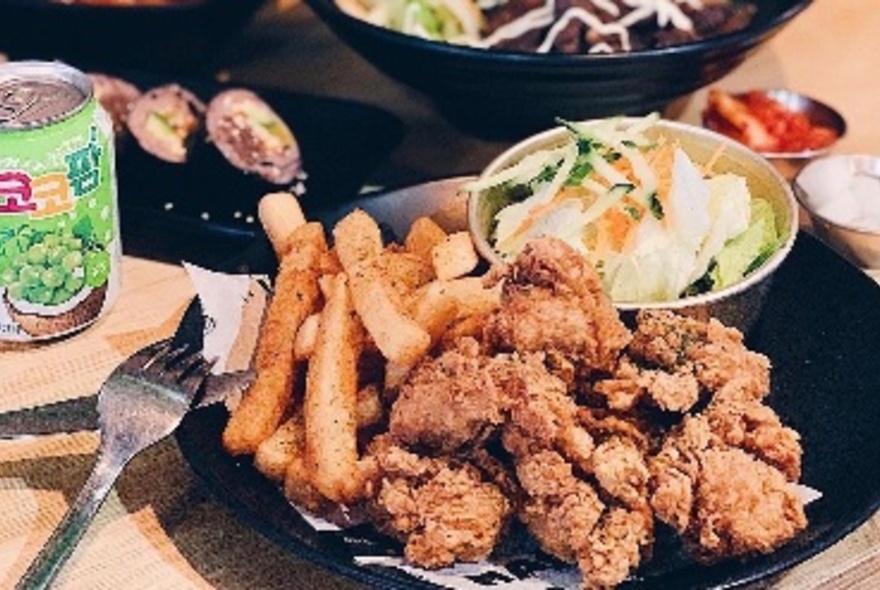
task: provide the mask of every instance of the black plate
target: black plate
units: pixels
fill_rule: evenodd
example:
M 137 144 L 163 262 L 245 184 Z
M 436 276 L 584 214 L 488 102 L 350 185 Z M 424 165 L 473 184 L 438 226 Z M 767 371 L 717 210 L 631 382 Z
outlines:
M 261 231 L 257 218 L 256 202 L 266 192 L 284 189 L 237 170 L 226 161 L 215 147 L 201 139 L 192 147 L 192 159 L 185 164 L 168 164 L 143 151 L 132 136 L 123 134 L 117 156 L 117 170 L 124 251 L 128 254 L 175 262 L 184 259 L 207 266 L 218 266 L 244 247 Z M 303 182 L 305 191 L 300 200 L 307 213 L 355 199 L 367 177 L 402 139 L 404 126 L 398 118 L 382 109 L 350 101 L 247 86 L 259 94 L 289 125 L 299 142 L 307 178 Z M 177 81 L 207 103 L 221 89 L 240 85 L 128 72 L 111 72 L 133 83 L 143 90 Z
M 876 434 L 880 418 L 880 373 L 876 369 L 876 346 L 880 338 L 880 287 L 809 234 L 800 234 L 788 260 L 778 270 L 762 314 L 748 337 L 748 346 L 769 356 L 773 362 L 772 392 L 768 400 L 786 423 L 801 432 L 804 451 L 802 483 L 821 491 L 824 497 L 806 507 L 810 525 L 801 535 L 771 555 L 705 567 L 692 562 L 662 531 L 659 535 L 654 558 L 638 572 L 638 577 L 622 587 L 639 589 L 735 587 L 776 574 L 825 549 L 869 518 L 880 506 L 880 438 Z M 359 566 L 352 561 L 352 555 L 382 554 L 398 549 L 367 527 L 345 532 L 315 532 L 286 501 L 279 491 L 253 468 L 249 458 L 232 458 L 221 449 L 221 434 L 228 417 L 224 407 L 214 406 L 189 414 L 175 435 L 186 459 L 214 493 L 245 522 L 285 548 L 338 573 L 383 588 L 437 588 L 400 571 L 376 566 Z M 383 196 L 371 201 L 381 206 Z M 505 588 L 496 581 L 492 588 Z

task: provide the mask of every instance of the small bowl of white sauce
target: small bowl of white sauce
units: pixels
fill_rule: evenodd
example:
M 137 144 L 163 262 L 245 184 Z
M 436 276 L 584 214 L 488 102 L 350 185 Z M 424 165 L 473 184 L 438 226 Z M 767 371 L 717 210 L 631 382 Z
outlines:
M 816 159 L 803 168 L 794 180 L 794 192 L 797 200 L 807 213 L 814 233 L 858 266 L 868 269 L 880 269 L 880 157 L 867 155 L 833 155 Z

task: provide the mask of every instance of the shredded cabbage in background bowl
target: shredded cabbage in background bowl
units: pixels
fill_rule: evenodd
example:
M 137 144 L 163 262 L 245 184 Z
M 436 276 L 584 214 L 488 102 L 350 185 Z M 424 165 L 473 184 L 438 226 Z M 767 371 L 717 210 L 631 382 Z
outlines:
M 736 283 L 763 264 L 787 239 L 783 221 L 767 199 L 751 194 L 745 178 L 734 173 L 712 173 L 713 157 L 701 166 L 693 161 L 676 142 L 661 135 L 649 137 L 646 133 L 660 118 L 654 114 L 622 127 L 620 117 L 587 123 L 561 121 L 568 133 L 565 141 L 553 147 L 530 153 L 511 166 L 475 180 L 464 187 L 472 194 L 482 193 L 495 213 L 488 241 L 503 260 L 513 260 L 530 238 L 555 235 L 583 254 L 599 272 L 611 300 L 622 303 L 670 301 L 686 296 L 720 290 Z

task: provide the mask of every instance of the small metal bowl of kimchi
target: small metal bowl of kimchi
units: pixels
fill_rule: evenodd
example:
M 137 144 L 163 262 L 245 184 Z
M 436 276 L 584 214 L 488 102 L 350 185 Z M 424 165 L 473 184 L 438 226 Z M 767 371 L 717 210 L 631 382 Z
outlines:
M 764 157 L 739 143 L 709 130 L 652 115 L 640 118 L 625 117 L 584 121 L 565 121 L 561 126 L 530 137 L 503 152 L 484 169 L 480 176 L 462 187 L 468 194 L 468 224 L 479 254 L 494 263 L 512 260 L 530 239 L 549 235 L 565 241 L 592 263 L 615 306 L 626 315 L 645 308 L 674 310 L 701 318 L 713 317 L 747 332 L 759 315 L 772 276 L 793 247 L 798 227 L 797 207 L 790 185 Z
M 706 106 L 702 113 L 703 125 L 707 128 L 725 135 L 747 146 L 772 161 L 785 177 L 791 179 L 810 160 L 828 153 L 846 132 L 846 122 L 840 113 L 830 106 L 816 99 L 794 91 L 782 88 L 753 90 L 732 94 L 713 87 L 709 92 Z

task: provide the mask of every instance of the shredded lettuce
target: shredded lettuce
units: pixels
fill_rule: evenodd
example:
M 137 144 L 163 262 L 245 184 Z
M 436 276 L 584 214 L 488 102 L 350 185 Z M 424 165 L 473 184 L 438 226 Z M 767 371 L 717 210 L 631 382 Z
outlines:
M 447 41 L 455 43 L 472 43 L 479 38 L 482 16 L 475 4 L 467 0 L 366 0 L 364 4 L 365 10 L 364 19 L 371 23 L 426 39 Z
M 645 134 L 659 118 L 653 115 L 623 125 L 619 117 L 592 123 L 561 121 L 570 134 L 568 143 L 531 153 L 510 167 L 474 181 L 467 190 L 490 195 L 499 204 L 489 240 L 505 260 L 514 258 L 530 238 L 552 235 L 566 241 L 596 267 L 611 298 L 617 302 L 669 301 L 688 294 L 723 288 L 738 281 L 765 261 L 784 240 L 777 227 L 776 213 L 768 200 L 751 196 L 745 178 L 731 173 L 706 176 L 675 142 Z
M 777 229 L 776 218 L 772 205 L 766 199 L 754 198 L 751 202 L 751 216 L 747 230 L 727 241 L 715 258 L 716 263 L 712 274 L 714 289 L 724 288 L 737 282 L 758 266 L 778 248 L 782 239 Z

